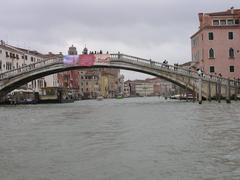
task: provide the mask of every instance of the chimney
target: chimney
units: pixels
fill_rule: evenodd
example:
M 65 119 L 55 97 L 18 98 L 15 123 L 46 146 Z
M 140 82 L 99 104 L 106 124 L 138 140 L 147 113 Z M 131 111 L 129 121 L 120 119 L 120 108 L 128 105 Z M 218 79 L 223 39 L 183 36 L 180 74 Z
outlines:
M 199 26 L 200 30 L 203 26 L 203 21 L 204 17 L 203 19 L 204 14 L 203 13 L 199 13 L 198 15 L 200 24 L 200 28 Z
M 230 9 L 232 15 L 233 13 L 234 15 L 234 9 L 233 5 Z
M 2 40 L 0 41 L 2 46 L 6 45 L 4 44 L 6 43 Z

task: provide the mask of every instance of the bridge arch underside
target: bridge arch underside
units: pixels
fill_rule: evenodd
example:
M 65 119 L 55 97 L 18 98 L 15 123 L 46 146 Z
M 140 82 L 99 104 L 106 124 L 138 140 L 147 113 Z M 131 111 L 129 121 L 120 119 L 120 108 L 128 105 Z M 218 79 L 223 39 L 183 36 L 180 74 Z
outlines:
M 15 89 L 20 87 L 25 84 L 32 81 L 49 75 L 66 71 L 75 70 L 93 69 L 100 68 L 113 68 L 127 70 L 138 72 L 150 75 L 157 77 L 159 77 L 173 83 L 183 88 L 190 90 L 194 90 L 195 87 L 194 82 L 192 82 L 190 77 L 180 76 L 182 75 L 170 73 L 167 71 L 156 69 L 154 70 L 150 67 L 148 68 L 139 66 L 119 65 L 112 64 L 108 65 L 98 65 L 89 67 L 75 66 L 63 66 L 47 69 L 43 69 L 39 71 L 37 71 L 27 72 L 27 74 L 19 76 L 6 80 L 4 81 L 9 81 L 5 83 L 4 87 L 0 89 L 0 96 L 4 96 L 8 93 Z

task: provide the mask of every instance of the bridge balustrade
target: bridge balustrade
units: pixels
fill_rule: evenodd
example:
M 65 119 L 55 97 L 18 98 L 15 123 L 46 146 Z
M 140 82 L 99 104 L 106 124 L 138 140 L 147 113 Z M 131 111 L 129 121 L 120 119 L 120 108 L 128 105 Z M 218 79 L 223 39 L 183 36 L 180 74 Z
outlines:
M 38 61 L 38 62 L 23 66 L 19 68 L 14 69 L 0 74 L 0 80 L 1 80 L 12 77 L 13 76 L 26 72 L 28 72 L 32 70 L 44 67 L 48 65 L 54 64 L 57 63 L 63 63 L 63 59 L 61 58 L 50 58 L 52 59 L 47 59 L 42 61 Z
M 110 57 L 112 62 L 117 61 L 121 62 L 125 62 L 143 66 L 143 67 L 147 67 L 155 69 L 163 70 L 169 72 L 178 73 L 184 75 L 189 76 L 196 79 L 199 79 L 199 74 L 195 71 L 191 69 L 187 69 L 179 66 L 175 66 L 162 63 L 146 59 L 128 55 L 124 54 L 116 53 L 118 54 L 111 54 Z M 54 64 L 63 63 L 63 58 L 50 58 L 52 59 L 48 59 L 20 67 L 0 74 L 0 80 L 6 79 L 14 76 L 23 74 L 23 73 L 27 72 L 41 68 Z M 217 76 L 205 74 L 202 75 L 201 78 L 207 81 L 209 81 L 216 82 L 220 80 L 222 84 L 223 84 L 227 85 L 228 81 L 228 79 Z M 234 86 L 236 84 L 236 80 L 234 81 L 230 81 L 230 86 Z
M 139 64 L 153 68 L 153 67 L 158 69 L 172 72 L 172 71 L 180 73 L 185 75 L 189 75 L 193 76 L 197 78 L 198 76 L 197 72 L 192 70 L 190 70 L 177 66 L 170 65 L 154 61 L 141 58 L 127 55 L 123 54 L 114 54 L 114 56 L 112 56 L 112 60 L 121 60 Z

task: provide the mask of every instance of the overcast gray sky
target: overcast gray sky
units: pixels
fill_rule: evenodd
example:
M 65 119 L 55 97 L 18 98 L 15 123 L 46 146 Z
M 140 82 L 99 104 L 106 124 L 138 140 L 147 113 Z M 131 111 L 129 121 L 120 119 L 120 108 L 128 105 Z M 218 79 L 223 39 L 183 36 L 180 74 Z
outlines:
M 19 0 L 1 0 L 0 15 L 0 38 L 11 44 L 44 52 L 62 52 L 66 54 L 68 47 L 72 44 L 77 47 L 80 53 L 86 44 L 89 50 L 100 50 L 112 52 L 119 52 L 150 59 L 148 58 L 162 62 L 165 58 L 171 63 L 182 63 L 191 60 L 190 36 L 197 31 L 199 26 L 198 17 L 199 12 L 223 11 L 233 6 L 238 9 L 240 5 L 239 0 L 117 0 Z M 141 74 L 123 71 L 127 79 L 144 78 L 147 76 Z

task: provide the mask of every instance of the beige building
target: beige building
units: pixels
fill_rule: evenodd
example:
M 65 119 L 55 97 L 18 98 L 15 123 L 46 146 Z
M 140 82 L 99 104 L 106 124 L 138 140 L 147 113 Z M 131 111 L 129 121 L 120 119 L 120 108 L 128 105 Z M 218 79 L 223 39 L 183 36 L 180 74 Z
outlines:
M 116 97 L 118 92 L 118 83 L 120 75 L 120 70 L 116 69 L 110 69 L 102 68 L 100 69 L 95 69 L 80 71 L 80 77 L 81 75 L 80 82 L 80 88 L 83 98 L 95 98 L 100 95 L 106 98 L 109 98 Z
M 123 96 L 126 97 L 130 97 L 131 93 L 130 91 L 130 87 L 129 83 L 124 83 L 124 91 Z
M 117 96 L 119 91 L 119 86 L 121 82 L 120 70 L 118 69 L 102 68 L 98 68 L 96 69 L 80 70 L 80 74 L 79 83 L 81 94 L 83 99 L 95 98 L 98 96 L 102 96 L 105 98 L 112 98 Z M 88 54 L 88 50 L 85 46 L 82 53 L 84 54 Z M 92 51 L 91 54 L 93 53 Z
M 154 83 L 150 82 L 146 82 L 145 80 L 138 80 L 136 81 L 135 82 L 135 87 L 136 95 L 141 96 L 150 96 L 154 95 Z
M 97 70 L 92 69 L 90 70 L 88 70 L 80 71 L 80 88 L 81 96 L 84 98 L 96 98 L 99 94 L 100 89 L 99 86 L 99 81 L 100 71 L 96 69 Z

